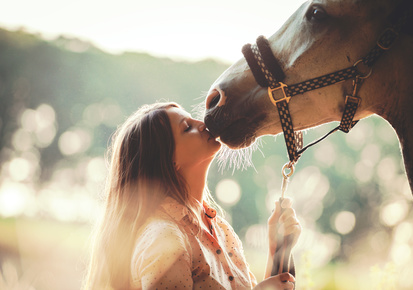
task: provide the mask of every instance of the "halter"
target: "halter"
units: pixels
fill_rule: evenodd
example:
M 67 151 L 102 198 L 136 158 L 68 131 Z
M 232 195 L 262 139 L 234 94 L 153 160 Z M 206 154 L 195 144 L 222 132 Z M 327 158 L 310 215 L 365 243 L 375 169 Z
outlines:
M 357 95 L 358 90 L 363 80 L 367 78 L 371 75 L 373 65 L 382 54 L 390 48 L 398 36 L 399 32 L 403 30 L 411 29 L 410 24 L 403 25 L 412 20 L 407 18 L 412 11 L 412 1 L 407 0 L 402 2 L 390 17 L 391 25 L 384 30 L 379 37 L 375 45 L 365 57 L 355 62 L 353 66 L 318 77 L 298 83 L 290 85 L 283 83 L 285 75 L 278 61 L 274 56 L 271 50 L 268 40 L 263 36 L 259 36 L 255 44 L 245 44 L 242 51 L 251 70 L 255 79 L 260 86 L 268 88 L 268 94 L 271 101 L 277 108 L 279 115 L 290 162 L 288 168 L 291 168 L 298 160 L 304 151 L 323 140 L 331 134 L 339 130 L 343 132 L 347 133 L 357 124 L 358 120 L 353 120 L 361 100 Z M 303 139 L 302 132 L 298 131 L 294 131 L 288 104 L 291 98 L 297 95 L 310 91 L 345 81 L 353 78 L 353 91 L 351 95 L 346 95 L 345 104 L 343 113 L 340 124 L 335 128 L 320 138 L 309 144 L 303 148 Z M 369 73 L 363 74 L 358 68 L 359 65 L 364 65 L 370 69 Z

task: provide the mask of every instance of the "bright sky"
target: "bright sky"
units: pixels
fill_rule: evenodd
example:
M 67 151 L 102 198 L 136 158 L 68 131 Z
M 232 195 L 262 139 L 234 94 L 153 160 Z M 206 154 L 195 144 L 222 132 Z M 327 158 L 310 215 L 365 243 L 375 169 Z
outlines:
M 191 0 L 119 0 L 115 1 L 95 0 L 14 0 L 3 3 L 0 13 L 0 27 L 12 30 L 23 27 L 30 32 L 39 33 L 49 40 L 61 34 L 90 41 L 103 50 L 113 53 L 119 53 L 125 51 L 147 52 L 159 56 L 165 56 L 181 59 L 195 60 L 210 57 L 231 62 L 241 58 L 241 46 L 248 42 L 252 42 L 260 35 L 269 36 L 275 32 L 300 5 L 305 0 L 256 0 L 252 1 L 234 0 L 211 0 L 207 1 Z

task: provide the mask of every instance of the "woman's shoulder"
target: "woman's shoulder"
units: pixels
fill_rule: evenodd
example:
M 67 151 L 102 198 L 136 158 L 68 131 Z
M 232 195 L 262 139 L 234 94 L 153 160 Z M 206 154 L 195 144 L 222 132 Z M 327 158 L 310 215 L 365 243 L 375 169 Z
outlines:
M 131 266 L 132 276 L 134 281 L 140 281 L 144 275 L 151 275 L 154 273 L 160 276 L 163 271 L 173 265 L 176 261 L 180 259 L 189 265 L 191 258 L 191 248 L 186 234 L 175 221 L 162 217 L 156 216 L 148 219 L 139 231 L 136 242 L 131 262 Z
M 216 222 L 220 227 L 233 233 L 236 233 L 231 225 L 224 217 L 217 215 L 215 221 L 216 219 Z
M 177 223 L 172 220 L 165 219 L 161 217 L 153 217 L 148 219 L 146 223 L 140 228 L 136 241 L 133 257 L 133 261 L 144 260 L 148 259 L 151 260 L 156 260 L 160 257 L 165 257 L 181 255 L 190 251 L 190 244 L 187 236 Z
M 172 220 L 162 216 L 156 216 L 154 217 L 150 217 L 141 228 L 138 233 L 137 240 L 156 241 L 154 240 L 161 239 L 166 240 L 180 238 L 185 238 L 185 232 L 181 228 L 179 224 Z

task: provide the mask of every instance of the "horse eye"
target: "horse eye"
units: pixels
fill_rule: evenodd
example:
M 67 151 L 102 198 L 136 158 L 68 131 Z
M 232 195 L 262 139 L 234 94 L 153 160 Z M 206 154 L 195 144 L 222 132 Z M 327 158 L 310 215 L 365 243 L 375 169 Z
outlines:
M 307 12 L 306 16 L 308 20 L 314 19 L 320 21 L 326 19 L 328 15 L 324 9 L 318 6 L 312 6 Z

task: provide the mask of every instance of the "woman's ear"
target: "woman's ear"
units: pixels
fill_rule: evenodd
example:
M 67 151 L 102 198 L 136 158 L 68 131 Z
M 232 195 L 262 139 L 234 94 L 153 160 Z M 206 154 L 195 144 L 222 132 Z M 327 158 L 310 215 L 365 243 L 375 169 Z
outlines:
M 173 164 L 175 168 L 176 171 L 179 171 L 180 167 L 179 164 L 178 166 L 176 162 L 173 162 Z

